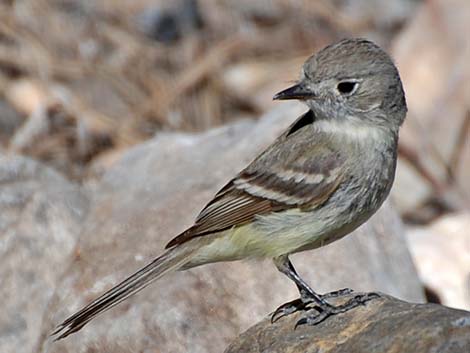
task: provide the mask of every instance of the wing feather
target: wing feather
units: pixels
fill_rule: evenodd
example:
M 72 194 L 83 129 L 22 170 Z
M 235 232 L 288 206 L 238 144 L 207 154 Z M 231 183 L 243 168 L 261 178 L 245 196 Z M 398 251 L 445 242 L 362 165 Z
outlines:
M 340 184 L 344 177 L 341 172 L 344 159 L 341 155 L 328 147 L 328 143 L 313 142 L 308 139 L 304 139 L 299 143 L 295 144 L 293 148 L 284 148 L 277 146 L 277 150 L 268 149 L 262 154 L 235 178 L 222 188 L 200 213 L 196 220 L 194 225 L 176 237 L 167 244 L 167 248 L 183 243 L 193 238 L 225 230 L 251 222 L 257 216 L 285 210 L 296 207 L 305 210 L 317 207 L 325 202 Z M 285 140 L 293 138 L 302 131 L 302 129 L 288 136 L 282 134 L 281 138 Z M 277 144 L 282 144 L 284 140 L 278 140 Z

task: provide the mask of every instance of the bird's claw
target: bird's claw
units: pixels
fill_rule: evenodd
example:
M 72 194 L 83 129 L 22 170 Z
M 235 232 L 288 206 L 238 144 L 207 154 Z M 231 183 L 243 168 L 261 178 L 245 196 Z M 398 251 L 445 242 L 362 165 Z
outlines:
M 274 312 L 271 317 L 271 323 L 273 323 L 285 316 L 287 316 L 298 311 L 302 310 L 304 311 L 309 309 L 310 304 L 314 303 L 313 299 L 309 298 L 307 293 L 302 293 L 300 298 L 294 300 L 286 303 L 277 308 Z M 326 299 L 337 298 L 346 295 L 350 294 L 354 291 L 349 288 L 346 288 L 327 293 L 319 296 L 322 300 Z
M 287 316 L 293 313 L 301 310 L 305 310 L 305 309 L 308 304 L 304 302 L 299 298 L 292 301 L 286 303 L 278 307 L 272 315 L 271 318 L 271 323 L 273 323 L 285 316 Z
M 320 323 L 329 317 L 337 314 L 344 313 L 361 305 L 365 305 L 367 301 L 380 297 L 378 293 L 372 292 L 364 294 L 360 294 L 355 296 L 344 304 L 336 306 L 329 305 L 324 307 L 316 306 L 315 308 L 319 313 L 314 315 L 308 314 L 303 318 L 298 321 L 295 326 L 295 330 L 298 326 L 305 325 L 313 326 Z
M 336 298 L 347 295 L 351 294 L 353 291 L 352 289 L 348 288 L 344 288 L 339 290 L 326 293 L 320 296 L 322 300 L 323 299 L 327 299 Z

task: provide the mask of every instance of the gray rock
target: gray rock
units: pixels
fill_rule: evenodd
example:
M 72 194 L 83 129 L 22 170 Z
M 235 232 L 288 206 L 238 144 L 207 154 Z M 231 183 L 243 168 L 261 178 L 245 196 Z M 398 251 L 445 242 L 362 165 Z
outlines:
M 90 186 L 91 208 L 83 229 L 78 248 L 79 256 L 68 270 L 44 319 L 43 334 L 50 332 L 55 325 L 108 288 L 155 257 L 172 237 L 190 225 L 198 212 L 220 187 L 275 138 L 304 108 L 298 105 L 285 105 L 257 122 L 245 121 L 199 135 L 179 134 L 163 134 L 131 150 L 96 185 Z M 269 261 L 257 263 L 231 263 L 215 264 L 169 275 L 124 303 L 90 323 L 81 331 L 63 340 L 53 343 L 45 338 L 41 352 L 87 352 L 91 350 L 103 352 L 155 351 L 168 352 L 221 352 L 234 337 L 283 303 L 297 296 L 296 287 L 279 273 Z M 391 207 L 387 205 L 366 225 L 350 236 L 323 249 L 296 255 L 292 260 L 307 281 L 320 292 L 346 287 L 362 290 L 380 290 L 410 301 L 423 301 L 422 291 L 404 239 L 402 226 L 399 219 Z
M 136 23 L 138 28 L 150 38 L 162 43 L 168 44 L 176 42 L 184 36 L 190 34 L 203 26 L 203 20 L 196 0 L 182 0 L 178 1 L 174 1 L 171 7 L 164 8 L 161 4 L 154 4 L 138 15 Z
M 459 309 L 470 310 L 470 210 L 458 213 L 449 214 L 428 225 L 419 227 L 409 227 L 406 234 L 408 243 L 421 279 L 426 288 L 438 298 L 440 304 Z
M 24 117 L 17 111 L 14 108 L 10 103 L 0 98 L 0 143 L 7 142 L 13 134 L 15 130 L 19 128 L 24 119 Z
M 40 337 L 41 327 L 46 309 L 58 281 L 72 255 L 78 234 L 79 225 L 86 215 L 87 207 L 87 200 L 79 189 L 55 172 L 39 163 L 23 157 L 8 157 L 0 155 L 0 299 L 0 352 L 32 352 Z
M 365 307 L 359 307 L 340 315 L 333 316 L 315 326 L 299 326 L 294 329 L 296 323 L 305 313 L 297 313 L 279 320 L 272 325 L 268 318 L 254 326 L 240 336 L 227 348 L 226 353 L 278 353 L 282 352 L 297 353 L 307 352 L 312 353 L 353 353 L 357 352 L 380 353 L 400 352 L 405 353 L 467 353 L 470 346 L 470 312 L 451 309 L 443 306 L 432 304 L 410 304 L 388 296 L 383 297 L 367 302 Z

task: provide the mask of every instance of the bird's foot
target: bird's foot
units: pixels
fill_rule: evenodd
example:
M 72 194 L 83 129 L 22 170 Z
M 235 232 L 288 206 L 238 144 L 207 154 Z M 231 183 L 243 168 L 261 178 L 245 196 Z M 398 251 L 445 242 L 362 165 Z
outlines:
M 308 314 L 303 318 L 296 323 L 295 328 L 301 325 L 306 325 L 313 326 L 319 324 L 327 318 L 334 315 L 346 312 L 359 306 L 364 305 L 368 301 L 381 296 L 377 293 L 372 292 L 364 294 L 359 294 L 350 299 L 346 303 L 341 305 L 335 306 L 329 304 L 325 306 L 318 305 L 313 308 L 319 313 L 312 314 Z
M 342 289 L 330 292 L 320 295 L 321 299 L 326 300 L 324 299 L 338 298 L 353 293 L 353 289 L 348 288 L 344 288 Z
M 287 316 L 298 311 L 305 311 L 309 309 L 309 305 L 316 302 L 305 292 L 301 291 L 301 297 L 292 301 L 286 303 L 277 308 L 274 312 L 271 317 L 271 322 L 273 323 L 285 316 Z M 323 300 L 334 298 L 336 298 L 350 294 L 354 291 L 349 288 L 345 288 L 335 291 L 330 292 L 318 296 Z
M 308 303 L 305 303 L 299 298 L 292 301 L 286 303 L 278 307 L 274 312 L 271 317 L 271 323 L 273 323 L 280 319 L 280 318 L 284 317 L 301 310 L 306 310 Z

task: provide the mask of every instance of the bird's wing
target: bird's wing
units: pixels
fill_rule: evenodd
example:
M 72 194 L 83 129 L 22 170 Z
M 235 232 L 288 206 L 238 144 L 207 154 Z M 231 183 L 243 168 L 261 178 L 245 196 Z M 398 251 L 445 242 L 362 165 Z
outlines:
M 180 244 L 197 237 L 225 230 L 251 222 L 257 216 L 285 210 L 292 208 L 311 209 L 317 207 L 326 201 L 342 181 L 343 177 L 341 172 L 344 159 L 342 155 L 330 147 L 328 141 L 324 137 L 315 135 L 318 141 L 313 141 L 309 138 L 313 131 L 302 131 L 307 124 L 294 132 L 290 129 L 284 134 L 269 148 L 217 193 L 198 215 L 194 225 L 176 237 L 167 244 L 167 248 Z M 299 121 L 301 117 L 291 128 Z

